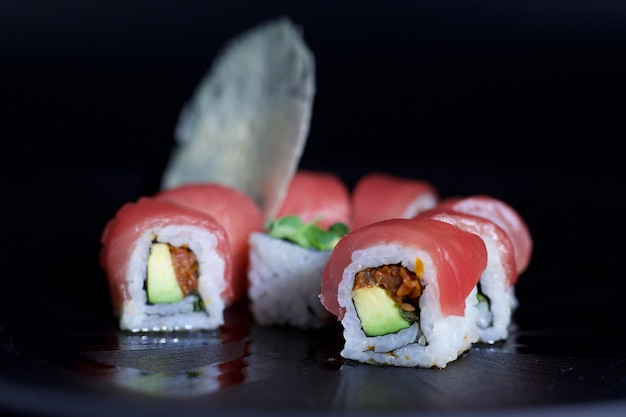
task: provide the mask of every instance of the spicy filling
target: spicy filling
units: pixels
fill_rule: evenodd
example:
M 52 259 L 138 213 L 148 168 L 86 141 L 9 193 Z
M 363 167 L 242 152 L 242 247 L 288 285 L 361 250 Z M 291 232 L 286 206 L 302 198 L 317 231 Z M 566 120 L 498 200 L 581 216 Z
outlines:
M 193 251 L 186 245 L 178 247 L 157 241 L 153 241 L 149 251 L 145 288 L 149 304 L 158 304 L 179 302 L 189 296 L 193 296 L 200 302 L 198 295 L 198 287 L 199 271 L 197 258 Z
M 408 327 L 419 318 L 419 301 L 423 288 L 420 282 L 419 276 L 423 270 L 422 262 L 417 258 L 416 263 L 416 273 L 399 264 L 385 265 L 378 267 L 368 268 L 356 274 L 352 292 L 353 301 L 363 329 L 367 336 L 378 336 L 396 332 Z

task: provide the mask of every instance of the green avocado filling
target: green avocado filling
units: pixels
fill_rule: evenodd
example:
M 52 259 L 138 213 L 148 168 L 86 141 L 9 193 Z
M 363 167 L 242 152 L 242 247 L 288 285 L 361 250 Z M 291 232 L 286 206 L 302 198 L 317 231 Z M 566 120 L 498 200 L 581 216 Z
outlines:
M 364 333 L 369 336 L 378 336 L 396 332 L 409 327 L 412 323 L 405 318 L 399 306 L 389 296 L 386 290 L 380 287 L 365 287 L 353 291 L 352 296 Z
M 479 292 L 478 291 L 477 295 L 476 295 L 479 302 L 485 302 L 489 303 L 489 299 L 483 294 Z
M 160 304 L 180 302 L 187 297 L 193 297 L 194 311 L 204 311 L 204 303 L 197 293 L 198 277 L 198 264 L 195 255 L 186 246 L 180 247 L 174 247 L 166 243 L 156 241 L 152 242 L 148 256 L 146 278 L 144 283 L 148 304 Z
M 400 265 L 385 265 L 375 268 L 368 268 L 356 274 L 352 294 L 352 299 L 363 330 L 366 335 L 372 337 L 394 333 L 411 326 L 414 322 L 419 321 L 419 299 L 423 289 L 417 274 Z M 415 266 L 422 266 L 421 261 L 417 260 Z
M 148 258 L 146 287 L 148 302 L 153 304 L 166 303 L 172 303 L 180 301 L 184 298 L 183 292 L 177 280 L 174 266 L 168 245 L 164 243 L 153 243 Z
M 294 243 L 304 248 L 311 248 L 319 250 L 330 250 L 334 248 L 341 238 L 348 233 L 348 227 L 346 224 L 339 222 L 332 224 L 327 230 L 317 225 L 318 219 L 304 223 L 297 215 L 289 215 L 282 217 L 267 221 L 264 226 L 267 230 L 270 237 L 280 239 Z
M 490 306 L 491 302 L 488 296 L 485 295 L 482 290 L 480 282 L 477 285 L 477 292 L 476 296 L 478 300 L 479 303 L 483 302 L 487 303 L 488 306 Z

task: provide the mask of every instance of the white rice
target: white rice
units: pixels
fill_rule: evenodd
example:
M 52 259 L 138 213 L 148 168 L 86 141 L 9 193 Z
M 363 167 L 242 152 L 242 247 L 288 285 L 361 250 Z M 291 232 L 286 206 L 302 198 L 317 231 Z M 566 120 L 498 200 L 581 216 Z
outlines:
M 127 276 L 130 298 L 124 302 L 120 322 L 121 329 L 135 332 L 209 330 L 216 329 L 224 323 L 223 312 L 225 306 L 221 295 L 226 287 L 224 276 L 225 272 L 225 261 L 215 252 L 218 242 L 217 237 L 203 228 L 186 225 L 172 225 L 163 227 L 156 227 L 145 232 L 136 242 L 128 265 Z M 206 311 L 192 311 L 197 295 L 190 295 L 178 303 L 148 305 L 144 283 L 146 279 L 148 257 L 151 245 L 154 239 L 178 247 L 186 244 L 198 259 L 198 292 Z
M 439 290 L 436 274 L 436 268 L 430 256 L 422 250 L 407 248 L 394 244 L 382 244 L 352 253 L 352 262 L 346 268 L 338 288 L 338 303 L 347 310 L 342 320 L 345 343 L 341 355 L 345 358 L 368 363 L 413 367 L 437 367 L 442 368 L 468 350 L 478 340 L 476 287 L 465 300 L 465 316 L 444 316 L 441 311 L 439 300 Z M 424 271 L 421 281 L 424 289 L 419 301 L 420 313 L 419 320 L 410 327 L 393 334 L 374 337 L 365 336 L 351 296 L 356 273 L 367 268 L 393 264 L 400 264 L 413 272 L 417 257 L 424 263 Z
M 508 287 L 505 278 L 506 276 L 501 255 L 496 242 L 485 233 L 481 236 L 486 247 L 488 256 L 487 261 L 487 265 L 480 279 L 481 292 L 489 298 L 489 304 L 485 301 L 481 301 L 478 308 L 479 314 L 478 320 L 479 336 L 479 341 L 486 343 L 493 343 L 507 338 L 513 310 L 517 304 L 513 287 Z
M 321 276 L 331 254 L 330 250 L 323 251 L 303 248 L 299 245 L 271 237 L 264 232 L 256 232 L 251 234 L 249 241 L 250 245 L 249 272 L 248 271 L 249 284 L 248 295 L 251 303 L 250 308 L 256 322 L 263 326 L 284 325 L 305 329 L 310 328 L 319 328 L 327 324 L 330 316 L 319 300 L 321 289 Z
M 424 211 L 435 207 L 437 203 L 437 197 L 433 194 L 424 194 L 414 199 L 406 208 L 404 212 L 401 217 L 404 218 L 409 219 L 414 217 L 418 214 Z

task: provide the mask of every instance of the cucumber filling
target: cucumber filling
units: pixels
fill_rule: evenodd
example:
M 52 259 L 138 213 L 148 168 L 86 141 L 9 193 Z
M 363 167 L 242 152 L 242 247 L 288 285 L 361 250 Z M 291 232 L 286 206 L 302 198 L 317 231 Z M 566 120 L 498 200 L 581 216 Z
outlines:
M 490 298 L 483 293 L 480 283 L 478 283 L 477 288 L 477 292 L 476 296 L 478 300 L 477 308 L 479 315 L 478 322 L 478 326 L 482 329 L 490 328 L 493 324 L 493 314 L 491 310 L 491 302 Z
M 318 250 L 329 250 L 333 249 L 342 237 L 348 233 L 348 227 L 345 223 L 338 222 L 331 225 L 326 229 L 317 225 L 318 219 L 308 222 L 303 222 L 297 215 L 288 215 L 283 217 L 267 221 L 264 226 L 267 230 L 270 237 L 284 240 L 298 245 L 304 248 L 310 248 Z

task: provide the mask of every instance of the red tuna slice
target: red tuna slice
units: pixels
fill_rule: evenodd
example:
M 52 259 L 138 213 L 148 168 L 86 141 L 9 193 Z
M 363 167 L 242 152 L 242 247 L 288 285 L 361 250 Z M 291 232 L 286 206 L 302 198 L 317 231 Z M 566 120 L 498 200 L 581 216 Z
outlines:
M 248 242 L 249 237 L 252 232 L 261 231 L 263 226 L 263 215 L 260 208 L 251 197 L 235 188 L 215 183 L 196 183 L 171 188 L 160 191 L 154 197 L 154 199 L 167 201 L 198 210 L 208 214 L 214 218 L 223 226 L 227 233 L 231 248 L 231 253 L 233 264 L 233 275 L 232 298 L 239 299 L 247 292 L 247 271 L 249 263 L 248 258 L 249 247 Z
M 142 234 L 151 229 L 172 225 L 187 225 L 200 227 L 215 235 L 218 241 L 215 253 L 225 261 L 225 276 L 226 288 L 222 295 L 227 306 L 233 302 L 232 263 L 226 231 L 214 218 L 202 212 L 167 202 L 144 197 L 135 202 L 127 203 L 118 210 L 114 218 L 105 225 L 101 238 L 100 264 L 108 278 L 113 309 L 116 315 L 120 316 L 124 301 L 130 298 L 127 287 L 126 277 L 130 259 L 134 246 Z
M 452 198 L 442 201 L 438 206 L 442 208 L 447 208 L 489 219 L 499 225 L 510 237 L 514 248 L 517 272 L 520 274 L 526 270 L 530 262 L 533 248 L 533 242 L 529 229 L 520 214 L 512 207 L 506 203 L 496 198 L 485 195 L 477 195 L 461 198 Z
M 515 252 L 512 242 L 507 233 L 499 226 L 494 222 L 486 218 L 477 216 L 440 207 L 424 211 L 417 216 L 423 218 L 428 218 L 448 223 L 470 233 L 476 234 L 484 240 L 489 239 L 495 243 L 497 250 L 498 259 L 502 264 L 505 274 L 504 279 L 508 288 L 517 282 L 519 276 L 516 269 Z
M 438 194 L 434 186 L 427 181 L 405 178 L 379 172 L 373 172 L 362 177 L 355 185 L 352 195 L 353 220 L 352 227 L 357 228 L 371 224 L 378 221 L 396 218 L 412 218 L 420 212 L 435 206 L 438 201 Z
M 439 287 L 439 302 L 444 316 L 453 315 L 464 316 L 465 300 L 478 282 L 487 263 L 487 255 L 486 248 L 481 238 L 444 222 L 426 218 L 416 218 L 414 219 L 392 219 L 379 222 L 354 230 L 345 236 L 335 247 L 323 272 L 322 285 L 322 302 L 326 309 L 341 320 L 345 313 L 345 309 L 339 306 L 337 297 L 339 285 L 346 267 L 352 263 L 352 256 L 354 252 L 383 244 L 396 244 L 425 251 L 431 256 L 436 269 L 436 277 Z
M 327 228 L 334 223 L 340 222 L 350 226 L 352 213 L 349 191 L 347 187 L 337 175 L 331 173 L 305 170 L 298 170 L 294 176 L 288 187 L 285 197 L 277 213 L 276 218 L 291 215 L 298 215 L 303 222 L 309 222 L 318 218 L 317 224 L 323 228 Z

